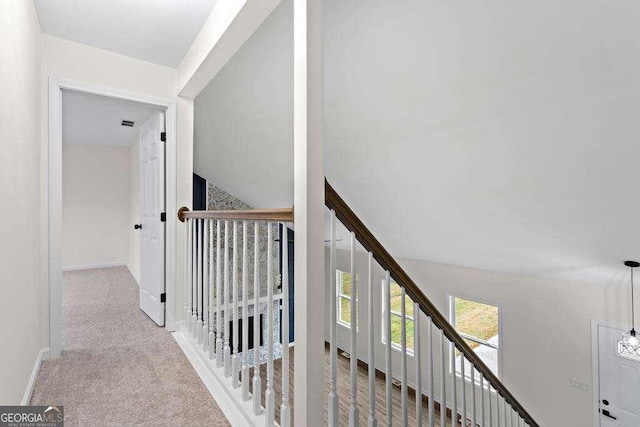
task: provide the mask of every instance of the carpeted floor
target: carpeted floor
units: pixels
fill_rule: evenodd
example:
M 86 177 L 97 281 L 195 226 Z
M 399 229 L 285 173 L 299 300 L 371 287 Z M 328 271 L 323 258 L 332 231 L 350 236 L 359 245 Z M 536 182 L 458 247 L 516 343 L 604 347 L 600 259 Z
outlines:
M 138 286 L 126 267 L 64 272 L 65 345 L 61 358 L 44 362 L 36 382 L 31 405 L 64 405 L 66 425 L 100 426 L 105 425 L 137 425 L 170 426 L 229 425 L 228 421 L 168 331 L 156 325 L 138 308 Z

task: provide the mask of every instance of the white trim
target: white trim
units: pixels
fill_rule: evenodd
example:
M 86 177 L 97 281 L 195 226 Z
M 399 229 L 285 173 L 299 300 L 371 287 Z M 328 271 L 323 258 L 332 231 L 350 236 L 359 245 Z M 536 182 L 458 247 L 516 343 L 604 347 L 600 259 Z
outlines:
M 40 370 L 41 365 L 43 361 L 49 359 L 49 348 L 44 348 L 40 350 L 36 359 L 23 396 L 21 403 L 22 406 L 29 405 L 33 392 L 35 385 L 36 380 Z
M 622 330 L 626 329 L 624 327 L 612 322 L 593 319 L 591 319 L 591 338 L 592 356 L 591 360 L 592 370 L 592 406 L 593 426 L 596 427 L 600 426 L 599 405 L 599 390 L 600 392 L 599 383 L 599 351 L 598 328 L 600 326 L 608 327 Z
M 499 342 L 497 351 L 498 355 L 497 366 L 498 370 L 497 377 L 503 382 L 503 349 L 505 345 L 504 341 L 503 326 L 503 318 L 501 305 L 481 298 L 465 296 L 465 294 L 447 294 L 446 304 L 448 315 L 448 322 L 455 328 L 454 320 L 455 314 L 451 303 L 453 298 L 459 298 L 487 305 L 493 306 L 498 308 L 498 330 Z M 453 370 L 449 367 L 450 374 Z
M 59 357 L 63 347 L 63 314 L 62 301 L 63 291 L 61 253 L 62 191 L 62 90 L 69 90 L 147 104 L 165 109 L 167 138 L 166 145 L 166 211 L 170 220 L 166 222 L 165 286 L 166 298 L 166 318 L 165 325 L 168 330 L 175 330 L 176 295 L 175 290 L 175 244 L 176 220 L 172 213 L 177 211 L 176 204 L 176 137 L 177 133 L 176 110 L 176 101 L 142 95 L 96 85 L 49 77 L 49 118 L 48 145 L 49 149 L 48 170 L 48 212 L 43 212 L 44 220 L 49 230 L 48 240 L 49 256 L 42 259 L 43 265 L 49 265 L 50 345 L 50 357 Z
M 201 348 L 194 346 L 189 338 L 185 336 L 183 332 L 173 332 L 172 335 L 193 367 L 196 372 L 232 426 L 260 426 L 265 425 L 266 417 L 266 411 L 263 410 L 261 414 L 257 415 L 253 414 L 253 403 L 251 399 L 246 401 L 242 399 L 241 388 L 233 389 L 231 378 L 225 378 L 224 371 L 224 367 L 218 368 L 209 360 L 207 354 L 203 352 Z
M 63 272 L 67 271 L 86 270 L 93 269 L 108 268 L 125 266 L 125 263 L 102 263 L 98 264 L 89 264 L 81 265 L 63 266 L 62 269 Z
M 139 276 L 137 271 L 129 264 L 125 265 L 136 282 L 139 287 L 140 285 Z

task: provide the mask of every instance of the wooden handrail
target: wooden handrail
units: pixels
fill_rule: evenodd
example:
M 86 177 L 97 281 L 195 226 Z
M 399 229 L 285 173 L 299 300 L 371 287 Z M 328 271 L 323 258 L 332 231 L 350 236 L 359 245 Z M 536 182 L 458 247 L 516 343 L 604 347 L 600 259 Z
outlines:
M 384 270 L 389 271 L 391 277 L 396 283 L 404 288 L 407 294 L 413 301 L 418 303 L 421 309 L 455 346 L 475 367 L 489 382 L 492 386 L 531 427 L 539 427 L 531 416 L 491 370 L 469 346 L 455 329 L 426 296 L 393 257 L 389 253 L 325 179 L 325 206 L 334 211 L 336 216 L 349 231 L 354 233 L 356 238 L 366 250 L 372 253 L 373 257 Z
M 186 207 L 181 207 L 178 211 L 177 215 L 179 220 L 183 223 L 187 218 L 196 219 L 216 219 L 239 220 L 265 221 L 274 222 L 293 222 L 294 219 L 293 208 L 262 209 L 240 210 L 224 210 L 220 211 L 214 210 L 204 211 L 206 210 L 191 211 Z

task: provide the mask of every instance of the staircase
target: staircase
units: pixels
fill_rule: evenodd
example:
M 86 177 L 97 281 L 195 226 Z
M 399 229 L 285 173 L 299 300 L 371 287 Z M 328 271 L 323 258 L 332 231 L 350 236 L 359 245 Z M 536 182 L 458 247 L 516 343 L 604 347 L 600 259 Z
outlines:
M 330 227 L 326 255 L 328 262 L 326 294 L 327 306 L 326 357 L 325 378 L 325 401 L 316 403 L 326 405 L 324 425 L 384 425 L 449 426 L 539 426 L 532 417 L 491 370 L 472 349 L 330 185 L 325 181 L 325 204 L 329 211 Z M 292 209 L 233 211 L 191 211 L 182 207 L 177 216 L 187 225 L 185 267 L 184 307 L 185 322 L 174 336 L 233 425 L 293 425 L 293 387 L 295 342 L 288 339 L 293 327 L 290 317 L 289 247 L 287 233 L 294 220 Z M 391 288 L 392 282 L 400 286 L 400 346 L 393 346 L 391 340 Z M 338 315 L 338 288 L 349 294 L 350 306 L 347 320 Z M 348 283 L 337 283 L 339 266 L 350 273 Z M 338 241 L 339 226 L 350 238 Z M 407 336 L 407 321 L 414 324 L 412 336 Z M 406 346 L 412 337 L 413 352 Z

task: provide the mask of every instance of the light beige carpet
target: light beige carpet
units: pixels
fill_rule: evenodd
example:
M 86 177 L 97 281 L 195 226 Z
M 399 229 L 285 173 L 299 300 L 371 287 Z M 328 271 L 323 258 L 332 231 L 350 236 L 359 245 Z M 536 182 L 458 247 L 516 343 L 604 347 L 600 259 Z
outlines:
M 228 421 L 168 331 L 158 326 L 138 308 L 138 286 L 125 267 L 64 272 L 64 311 L 65 315 L 64 336 L 64 350 L 60 358 L 44 362 L 37 379 L 31 405 L 64 405 L 66 425 L 100 426 L 105 425 L 193 426 L 206 425 L 229 425 Z

